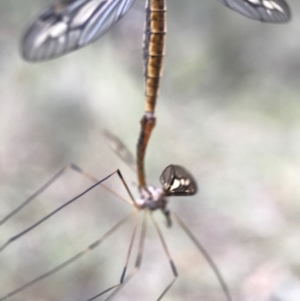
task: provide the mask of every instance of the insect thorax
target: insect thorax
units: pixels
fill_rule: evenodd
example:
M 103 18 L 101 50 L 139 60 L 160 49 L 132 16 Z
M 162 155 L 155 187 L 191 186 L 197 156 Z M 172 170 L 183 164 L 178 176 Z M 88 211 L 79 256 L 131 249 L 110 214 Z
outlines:
M 151 210 L 161 209 L 164 210 L 167 204 L 167 200 L 165 199 L 165 195 L 162 189 L 160 188 L 155 187 L 151 186 L 148 186 L 147 189 L 142 189 L 140 193 L 140 197 L 136 200 L 136 204 L 138 205 L 140 209 L 145 209 L 147 208 Z

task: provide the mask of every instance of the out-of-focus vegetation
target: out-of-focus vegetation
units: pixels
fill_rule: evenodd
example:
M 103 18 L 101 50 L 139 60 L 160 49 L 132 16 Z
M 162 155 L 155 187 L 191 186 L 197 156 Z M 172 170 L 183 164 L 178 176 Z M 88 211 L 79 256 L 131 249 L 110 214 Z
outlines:
M 289 0 L 293 15 L 292 23 L 284 25 L 269 25 L 249 20 L 227 9 L 216 1 L 168 0 L 168 32 L 164 74 L 157 110 L 157 124 L 147 152 L 146 166 L 149 183 L 157 185 L 160 173 L 169 163 L 182 164 L 194 174 L 199 186 L 199 193 L 196 197 L 170 199 L 170 209 L 178 212 L 218 264 L 236 300 L 253 301 L 297 301 L 300 295 L 300 184 L 300 51 L 300 2 L 295 0 Z M 30 18 L 49 1 L 43 0 L 1 0 L 0 5 L 0 195 L 0 219 L 30 195 L 58 170 L 71 161 L 100 179 L 119 167 L 135 193 L 135 175 L 108 148 L 101 134 L 102 128 L 109 128 L 134 152 L 144 105 L 142 67 L 143 1 L 138 1 L 127 15 L 97 43 L 62 58 L 41 64 L 28 64 L 20 58 L 18 49 L 21 35 Z M 82 249 L 110 228 L 130 210 L 129 206 L 98 188 L 63 211 L 30 234 L 14 243 L 0 254 L 0 292 L 1 296 L 53 267 Z M 84 300 L 119 281 L 133 224 L 127 225 L 84 259 L 52 277 L 15 296 L 10 300 Z M 156 216 L 160 223 L 180 275 L 179 279 L 163 300 L 224 300 L 221 289 L 206 262 L 177 226 L 166 230 L 162 215 L 157 212 Z M 118 295 L 118 300 L 155 300 L 171 280 L 171 270 L 156 233 L 150 225 L 140 274 Z M 89 181 L 70 171 L 33 203 L 0 228 L 0 244 L 90 185 Z M 128 197 L 116 177 L 108 183 L 122 195 Z

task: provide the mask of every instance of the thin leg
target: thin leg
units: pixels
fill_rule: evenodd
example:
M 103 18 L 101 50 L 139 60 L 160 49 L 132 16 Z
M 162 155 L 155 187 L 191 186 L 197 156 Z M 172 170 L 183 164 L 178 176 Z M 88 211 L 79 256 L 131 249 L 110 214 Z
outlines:
M 35 279 L 9 293 L 5 296 L 1 298 L 0 297 L 0 301 L 3 301 L 19 293 L 29 287 L 57 272 L 68 266 L 72 263 L 73 263 L 86 254 L 97 247 L 106 239 L 118 229 L 135 214 L 138 212 L 134 210 L 118 223 L 100 238 L 94 242 L 85 249 L 61 264 L 57 266 L 51 270 Z M 119 285 L 119 284 L 108 289 L 101 293 L 102 294 L 114 288 Z
M 60 177 L 68 170 L 74 170 L 74 171 L 79 173 L 85 177 L 96 183 L 100 181 L 99 180 L 93 176 L 83 170 L 78 166 L 72 163 L 70 163 L 59 171 L 51 178 L 41 187 L 33 194 L 22 203 L 10 213 L 1 220 L 0 221 L 0 226 L 2 225 L 21 210 L 30 203 L 38 196 L 43 192 Z M 132 205 L 134 204 L 134 200 L 131 202 L 123 198 L 117 194 L 111 189 L 107 186 L 103 184 L 101 184 L 101 186 L 122 200 Z M 128 192 L 128 188 L 126 184 L 125 187 Z M 130 192 L 129 194 L 132 199 L 132 196 Z M 123 177 L 120 178 L 123 179 Z
M 75 197 L 65 203 L 35 223 L 21 232 L 7 240 L 7 242 L 3 244 L 0 248 L 0 252 L 1 252 L 10 244 L 14 241 L 21 237 L 35 228 L 47 220 L 58 212 L 72 203 L 78 199 L 97 186 L 112 176 L 117 173 L 124 185 L 130 196 L 131 197 L 133 196 L 132 195 L 125 181 L 122 176 L 121 172 L 118 170 L 116 170 L 108 176 L 97 182 L 93 185 Z
M 127 192 L 130 197 L 131 200 L 130 201 L 116 193 L 116 192 L 109 187 L 102 183 L 101 183 L 100 187 L 102 187 L 118 198 L 127 203 L 131 205 L 133 205 L 135 204 L 135 200 L 127 184 L 124 179 L 120 170 L 119 169 L 117 173 L 123 185 L 124 185 Z M 92 181 L 96 183 L 99 182 L 99 179 L 98 179 L 92 175 L 86 172 L 76 165 L 72 163 L 72 169 L 73 169 L 78 172 L 84 176 L 88 178 Z
M 91 301 L 99 297 L 109 291 L 120 286 L 123 282 L 125 277 L 128 265 L 129 259 L 131 254 L 133 243 L 135 239 L 138 222 L 138 218 L 136 221 L 130 242 L 130 243 L 127 254 L 125 265 L 122 272 L 121 276 L 120 281 L 118 284 L 111 287 L 87 300 L 85 301 Z
M 12 217 L 27 205 L 34 199 L 49 187 L 52 183 L 69 169 L 71 168 L 71 165 L 67 165 L 58 172 L 49 180 L 40 188 L 32 195 L 28 198 L 10 213 L 6 216 L 0 221 L 0 226 L 2 225 L 8 220 Z
M 232 298 L 228 287 L 226 283 L 217 266 L 207 251 L 203 246 L 196 238 L 193 234 L 183 222 L 176 213 L 172 213 L 173 216 L 176 220 L 180 226 L 196 246 L 203 255 L 209 264 L 217 278 L 220 284 L 225 295 L 226 300 L 228 301 L 232 301 Z
M 125 265 L 122 272 L 120 280 L 120 284 L 122 284 L 124 280 L 126 273 L 130 257 L 132 250 L 133 244 L 135 239 L 138 222 L 138 218 L 136 221 L 136 222 L 132 236 L 130 242 L 129 248 L 127 254 Z
M 172 259 L 169 251 L 162 233 L 159 227 L 152 214 L 151 213 L 151 218 L 155 227 L 157 231 L 162 244 L 165 252 L 169 260 L 170 265 L 174 276 L 171 282 L 170 283 L 164 290 L 157 300 L 158 301 L 162 299 L 163 297 L 169 290 L 177 279 L 178 277 L 178 273 L 175 265 L 173 260 Z
M 141 266 L 143 253 L 144 251 L 144 243 L 146 234 L 147 222 L 147 211 L 145 211 L 144 214 L 143 218 L 143 222 L 140 236 L 138 252 L 137 257 L 135 263 L 135 265 L 133 269 L 129 274 L 123 281 L 122 285 L 117 288 L 104 300 L 107 301 L 111 299 L 128 283 L 135 275 L 139 270 Z

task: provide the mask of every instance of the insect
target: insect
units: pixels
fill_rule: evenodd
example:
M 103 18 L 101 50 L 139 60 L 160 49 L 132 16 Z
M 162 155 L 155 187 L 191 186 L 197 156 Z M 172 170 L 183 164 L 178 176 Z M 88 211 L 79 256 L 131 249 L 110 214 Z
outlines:
M 144 167 L 144 159 L 149 139 L 156 122 L 155 112 L 160 80 L 162 73 L 162 65 L 164 53 L 164 42 L 166 30 L 165 14 L 166 10 L 165 0 L 149 0 L 146 5 L 146 16 L 144 42 L 144 61 L 146 93 L 145 112 L 141 120 L 140 129 L 137 146 L 137 156 L 135 165 L 133 157 L 122 142 L 115 136 L 109 132 L 104 133 L 112 149 L 137 172 L 139 197 L 134 198 L 120 170 L 116 171 L 99 181 L 76 165 L 71 164 L 62 169 L 33 195 L 11 213 L 2 219 L 1 225 L 8 220 L 22 209 L 47 188 L 67 170 L 71 169 L 83 175 L 95 183 L 83 192 L 62 205 L 24 230 L 10 238 L 0 247 L 0 251 L 4 251 L 15 241 L 34 229 L 71 204 L 100 184 L 114 194 L 116 193 L 104 185 L 105 181 L 116 174 L 124 186 L 129 196 L 129 200 L 122 199 L 133 207 L 133 211 L 97 240 L 92 243 L 88 247 L 67 260 L 36 278 L 7 293 L 0 297 L 0 301 L 6 300 L 54 274 L 68 266 L 99 246 L 102 242 L 129 220 L 143 211 L 144 215 L 135 265 L 131 272 L 127 275 L 127 269 L 136 236 L 137 222 L 136 223 L 127 250 L 126 261 L 119 282 L 89 298 L 88 301 L 93 300 L 113 290 L 106 300 L 114 296 L 137 272 L 141 265 L 146 233 L 147 218 L 149 214 L 157 232 L 171 268 L 173 278 L 156 300 L 161 300 L 174 284 L 178 276 L 178 272 L 160 228 L 152 213 L 160 210 L 166 218 L 167 226 L 171 227 L 173 220 L 179 225 L 208 261 L 221 285 L 227 301 L 232 300 L 226 284 L 217 267 L 207 252 L 196 238 L 183 222 L 178 215 L 170 211 L 167 206 L 169 196 L 193 196 L 197 191 L 197 183 L 189 171 L 180 165 L 172 164 L 166 167 L 160 177 L 161 187 L 155 187 L 147 184 Z M 122 5 L 117 7 L 119 12 L 131 2 L 125 1 L 102 1 L 102 5 L 109 4 Z M 73 5 L 83 3 L 67 1 Z M 115 6 L 109 6 L 113 13 Z M 108 13 L 107 6 L 104 12 Z M 95 2 L 88 2 L 94 5 Z
M 59 57 L 91 43 L 98 39 L 104 34 L 119 20 L 126 14 L 133 4 L 135 0 L 62 0 L 48 6 L 42 10 L 28 27 L 22 39 L 21 46 L 21 52 L 24 59 L 28 61 L 35 62 L 48 60 Z M 291 17 L 289 6 L 284 0 L 217 0 L 228 7 L 250 18 L 264 22 L 277 23 L 281 23 L 289 21 Z M 147 0 L 146 6 L 152 1 Z
M 123 269 L 120 282 L 91 297 L 87 300 L 93 300 L 110 291 L 114 290 L 106 300 L 112 298 L 137 272 L 141 265 L 146 233 L 147 219 L 149 215 L 157 232 L 166 254 L 173 274 L 173 279 L 156 300 L 161 300 L 175 282 L 178 276 L 177 270 L 159 226 L 152 213 L 157 210 L 162 212 L 166 219 L 168 227 L 171 227 L 172 221 L 176 221 L 208 261 L 216 275 L 224 291 L 225 295 L 227 301 L 231 300 L 228 288 L 217 267 L 211 258 L 208 253 L 187 227 L 177 214 L 172 212 L 167 207 L 169 196 L 190 196 L 196 194 L 197 190 L 197 184 L 191 173 L 181 166 L 172 164 L 165 168 L 160 177 L 161 187 L 147 186 L 147 188 L 140 191 L 140 198 L 134 199 L 121 172 L 117 170 L 100 181 L 84 171 L 79 167 L 72 163 L 61 170 L 35 193 L 1 221 L 0 226 L 6 222 L 36 198 L 40 194 L 44 191 L 65 172 L 70 169 L 80 173 L 95 183 L 83 192 L 57 208 L 49 214 L 33 224 L 29 227 L 11 238 L 0 247 L 0 252 L 4 252 L 10 245 L 23 236 L 51 218 L 57 213 L 73 203 L 92 189 L 99 185 L 107 189 L 104 182 L 113 175 L 117 175 L 128 192 L 129 200 L 124 200 L 133 206 L 133 210 L 128 215 L 100 238 L 93 242 L 88 247 L 67 260 L 36 278 L 22 285 L 14 290 L 3 295 L 4 288 L 1 288 L 0 301 L 8 300 L 16 295 L 33 286 L 70 265 L 84 256 L 96 248 L 123 225 L 130 220 L 137 216 L 140 212 L 144 211 L 141 233 L 137 255 L 134 268 L 127 274 L 128 262 L 131 256 L 134 242 L 136 237 L 137 221 L 136 223 L 127 250 L 126 262 Z M 130 153 L 118 138 L 109 132 L 104 133 L 113 150 L 120 155 L 123 159 L 127 158 Z

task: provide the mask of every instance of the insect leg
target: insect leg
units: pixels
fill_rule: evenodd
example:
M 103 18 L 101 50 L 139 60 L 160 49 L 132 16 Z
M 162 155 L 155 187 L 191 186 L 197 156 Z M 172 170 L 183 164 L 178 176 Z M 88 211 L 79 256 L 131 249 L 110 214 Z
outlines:
M 120 286 L 123 282 L 125 277 L 131 253 L 133 244 L 135 239 L 138 222 L 138 219 L 136 219 L 136 221 L 133 232 L 131 238 L 127 254 L 125 265 L 123 269 L 119 283 L 105 290 L 98 294 L 87 300 L 85 301 L 91 301 L 99 297 L 109 291 Z
M 0 252 L 2 252 L 7 246 L 35 228 L 47 220 L 58 212 L 72 203 L 78 199 L 97 186 L 112 176 L 117 173 L 120 178 L 125 186 L 130 196 L 132 197 L 132 195 L 125 181 L 122 176 L 121 172 L 118 169 L 101 180 L 97 182 L 75 197 L 65 203 L 51 212 L 29 227 L 9 239 L 1 246 L 0 247 Z
M 117 174 L 125 188 L 127 192 L 131 199 L 130 201 L 127 199 L 121 196 L 112 189 L 104 184 L 105 183 L 101 183 L 99 186 L 110 192 L 110 193 L 114 195 L 118 198 L 127 203 L 131 205 L 134 205 L 135 201 L 121 173 L 122 172 L 118 170 Z M 71 166 L 71 168 L 85 177 L 96 183 L 99 182 L 99 179 L 88 173 L 82 169 L 78 166 L 72 163 Z
M 42 186 L 34 193 L 29 197 L 10 213 L 0 220 L 0 226 L 2 225 L 21 210 L 35 199 L 49 187 L 68 170 L 72 170 L 78 173 L 96 183 L 100 180 L 86 172 L 78 166 L 76 164 L 70 163 L 64 167 L 60 170 L 53 176 Z M 109 191 L 116 196 L 124 201 L 129 203 L 132 204 L 132 203 L 125 199 L 120 196 L 116 193 L 110 188 L 104 184 L 100 185 L 105 189 Z
M 3 301 L 17 294 L 31 286 L 44 279 L 50 276 L 68 266 L 76 261 L 80 258 L 87 254 L 89 252 L 93 250 L 97 247 L 106 239 L 118 229 L 138 211 L 134 210 L 124 218 L 113 227 L 100 238 L 91 244 L 85 249 L 69 259 L 54 268 L 38 277 L 24 285 L 10 292 L 1 298 L 0 297 L 0 301 Z M 113 286 L 105 291 L 106 292 L 112 289 L 117 286 Z
M 141 266 L 143 253 L 144 251 L 144 243 L 146 234 L 147 222 L 147 211 L 144 212 L 142 227 L 139 242 L 138 254 L 137 255 L 134 268 L 131 271 L 128 276 L 124 279 L 123 280 L 122 285 L 120 286 L 105 299 L 105 301 L 107 301 L 111 299 L 128 283 L 134 276 L 139 270 Z M 122 282 L 122 277 L 121 280 Z
M 196 246 L 205 258 L 209 264 L 217 278 L 221 286 L 227 301 L 232 301 L 232 298 L 228 287 L 226 283 L 217 266 L 211 257 L 208 252 L 203 246 L 196 238 L 186 225 L 182 221 L 177 214 L 173 213 L 172 214 L 173 216 L 178 223 L 179 225 Z
M 167 287 L 166 287 L 157 300 L 157 301 L 161 300 L 164 296 L 169 290 L 178 278 L 178 273 L 176 267 L 168 249 L 166 242 L 160 229 L 152 214 L 151 213 L 151 218 L 156 229 L 162 244 L 165 252 L 169 260 L 170 265 L 172 270 L 173 276 L 174 276 L 172 280 Z
M 2 225 L 12 217 L 16 214 L 27 205 L 31 202 L 39 195 L 44 191 L 61 176 L 69 169 L 73 167 L 70 166 L 73 164 L 70 164 L 66 166 L 59 171 L 51 178 L 41 187 L 33 194 L 23 202 L 16 208 L 10 213 L 3 218 L 0 222 L 0 226 Z

